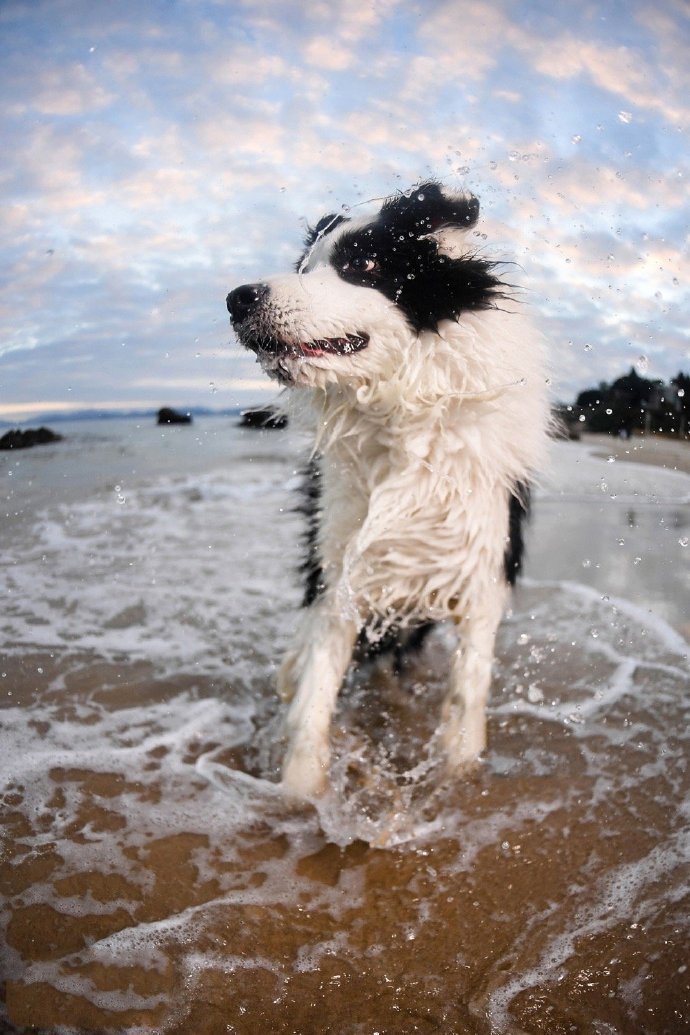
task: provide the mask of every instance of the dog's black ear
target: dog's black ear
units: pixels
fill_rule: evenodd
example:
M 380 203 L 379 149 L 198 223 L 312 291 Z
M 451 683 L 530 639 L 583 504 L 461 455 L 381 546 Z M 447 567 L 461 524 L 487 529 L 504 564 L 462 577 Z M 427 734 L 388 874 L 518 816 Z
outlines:
M 342 223 L 348 221 L 347 217 L 339 214 L 332 213 L 322 216 L 314 226 L 307 226 L 304 242 L 306 250 L 311 247 L 322 237 L 326 235 Z
M 345 222 L 349 221 L 347 217 L 339 214 L 332 213 L 322 216 L 314 226 L 307 225 L 304 241 L 304 250 L 295 264 L 295 269 L 298 273 L 302 270 L 309 257 L 310 251 L 319 239 L 327 235 L 336 227 Z
M 447 227 L 462 229 L 469 229 L 476 224 L 479 214 L 479 200 L 473 195 L 446 190 L 435 181 L 427 181 L 405 194 L 387 200 L 384 204 L 381 214 L 383 221 L 408 232 L 412 232 L 417 236 L 433 233 Z

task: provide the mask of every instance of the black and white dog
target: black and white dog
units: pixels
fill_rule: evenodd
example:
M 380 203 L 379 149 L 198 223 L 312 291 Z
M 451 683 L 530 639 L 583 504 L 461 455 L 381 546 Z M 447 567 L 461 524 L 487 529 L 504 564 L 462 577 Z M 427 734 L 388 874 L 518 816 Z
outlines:
M 477 758 L 486 745 L 485 707 L 490 684 L 495 635 L 522 557 L 521 521 L 526 511 L 529 481 L 544 461 L 549 415 L 542 342 L 497 276 L 496 264 L 476 254 L 465 236 L 478 220 L 478 200 L 429 182 L 387 200 L 369 218 L 326 215 L 308 233 L 305 251 L 294 273 L 235 288 L 226 301 L 239 342 L 254 351 L 266 372 L 291 389 L 292 405 L 307 414 L 315 432 L 311 472 L 311 541 L 305 610 L 296 641 L 284 660 L 279 677 L 279 693 L 289 702 L 283 784 L 289 793 L 306 798 L 325 789 L 329 767 L 329 727 L 338 692 L 359 637 L 387 640 L 450 617 L 460 629 L 460 645 L 453 657 L 449 689 L 443 705 L 440 732 L 450 766 L 459 769 Z

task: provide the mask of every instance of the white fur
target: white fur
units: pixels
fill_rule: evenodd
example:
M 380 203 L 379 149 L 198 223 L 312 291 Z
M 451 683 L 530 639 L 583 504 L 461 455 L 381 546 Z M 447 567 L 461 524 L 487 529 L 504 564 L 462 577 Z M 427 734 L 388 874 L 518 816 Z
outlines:
M 374 289 L 346 283 L 325 263 L 338 229 L 316 245 L 301 273 L 269 279 L 270 301 L 263 309 L 260 328 L 294 344 L 358 332 L 370 335 L 367 347 L 350 355 L 295 356 L 261 359 L 268 371 L 292 379 L 286 406 L 312 426 L 314 449 L 321 454 L 323 510 L 318 543 L 328 589 L 304 614 L 294 644 L 283 662 L 278 691 L 290 703 L 286 723 L 288 745 L 282 778 L 287 791 L 302 798 L 322 792 L 328 780 L 330 720 L 359 629 L 375 616 L 384 624 L 452 618 L 460 630 L 460 645 L 452 660 L 449 690 L 443 704 L 441 734 L 450 766 L 457 769 L 473 761 L 486 745 L 485 706 L 490 684 L 495 635 L 508 597 L 503 564 L 508 532 L 508 499 L 516 482 L 529 482 L 545 460 L 548 408 L 542 341 L 518 305 L 498 302 L 503 308 L 462 314 L 458 321 L 444 321 L 436 332 L 415 333 L 397 306 Z M 449 252 L 464 234 L 445 229 L 439 236 Z

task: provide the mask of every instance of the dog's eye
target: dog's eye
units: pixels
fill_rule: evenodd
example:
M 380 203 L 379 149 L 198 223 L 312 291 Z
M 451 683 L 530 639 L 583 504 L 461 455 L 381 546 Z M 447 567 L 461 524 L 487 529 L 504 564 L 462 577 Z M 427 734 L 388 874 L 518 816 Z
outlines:
M 379 270 L 379 265 L 376 259 L 366 256 L 356 256 L 345 263 L 342 267 L 342 271 L 352 271 L 358 273 L 370 273 Z

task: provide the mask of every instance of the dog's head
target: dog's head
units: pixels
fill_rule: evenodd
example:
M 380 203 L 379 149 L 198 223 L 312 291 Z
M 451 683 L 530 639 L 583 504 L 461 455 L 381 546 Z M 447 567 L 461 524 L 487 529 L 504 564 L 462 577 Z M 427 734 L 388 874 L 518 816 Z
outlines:
M 477 223 L 480 205 L 474 196 L 449 192 L 433 181 L 384 201 L 373 218 L 353 218 L 336 214 L 324 216 L 307 234 L 304 251 L 294 273 L 235 288 L 227 297 L 227 305 L 239 342 L 255 352 L 266 372 L 287 384 L 325 385 L 330 382 L 366 383 L 373 377 L 390 375 L 404 359 L 404 347 L 426 331 L 436 331 L 443 320 L 457 320 L 463 312 L 489 308 L 500 293 L 500 283 L 494 274 L 494 264 L 477 256 L 463 245 L 463 234 Z

